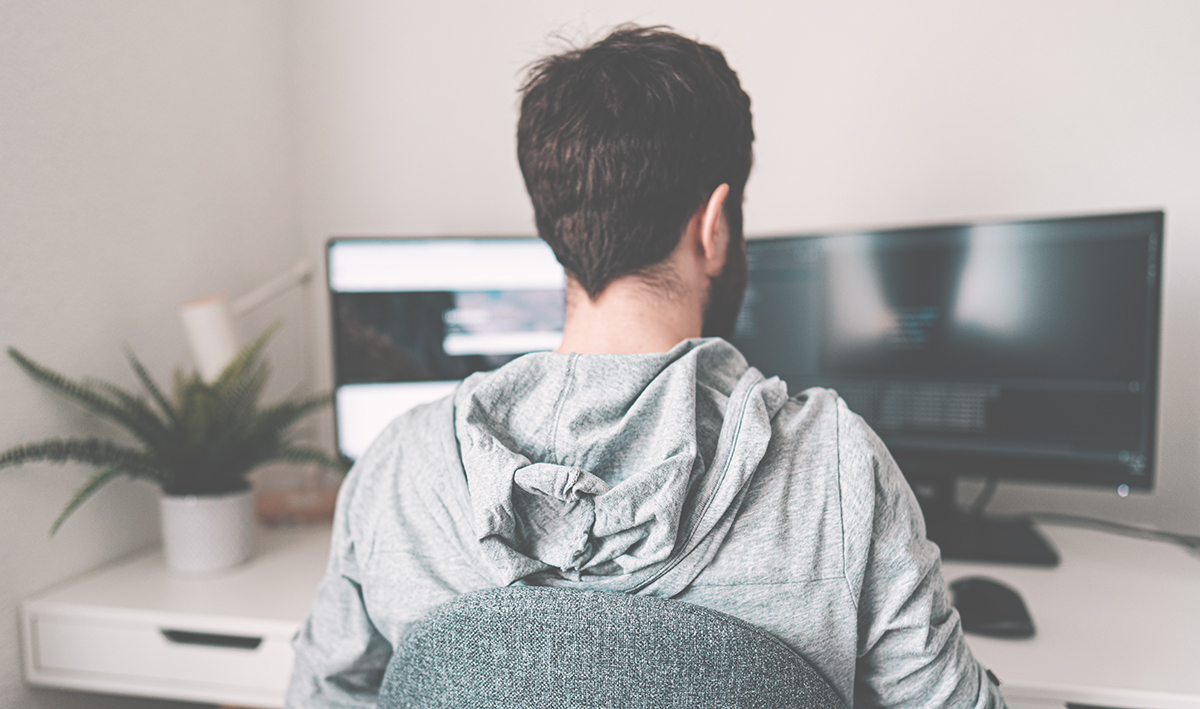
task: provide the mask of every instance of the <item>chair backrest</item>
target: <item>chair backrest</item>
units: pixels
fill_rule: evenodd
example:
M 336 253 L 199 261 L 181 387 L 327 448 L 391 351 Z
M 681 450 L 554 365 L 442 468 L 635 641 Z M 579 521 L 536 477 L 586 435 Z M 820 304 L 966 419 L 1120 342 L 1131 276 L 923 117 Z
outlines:
M 437 608 L 415 625 L 393 656 L 381 687 L 380 708 L 450 708 L 607 707 L 627 709 L 711 707 L 779 709 L 786 708 L 823 709 L 844 706 L 835 692 L 804 659 L 773 636 L 735 617 L 681 601 L 614 593 L 511 586 L 465 594 Z

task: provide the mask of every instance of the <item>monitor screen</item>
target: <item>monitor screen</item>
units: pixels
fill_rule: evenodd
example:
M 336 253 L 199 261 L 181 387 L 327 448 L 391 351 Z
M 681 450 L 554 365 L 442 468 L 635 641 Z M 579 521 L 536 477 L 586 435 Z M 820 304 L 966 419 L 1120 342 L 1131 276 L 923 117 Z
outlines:
M 876 430 L 909 477 L 954 475 L 1031 478 L 1149 488 L 1153 478 L 1157 382 L 1162 212 L 961 225 L 752 240 L 748 241 L 749 286 L 734 341 L 753 366 L 787 381 L 792 394 L 812 386 L 832 387 Z
M 555 349 L 561 341 L 565 307 L 564 272 L 546 243 L 534 238 L 333 239 L 327 251 L 335 377 L 335 418 L 339 453 L 354 461 L 393 419 L 414 406 L 451 394 L 458 381 L 473 373 L 494 369 L 522 354 Z

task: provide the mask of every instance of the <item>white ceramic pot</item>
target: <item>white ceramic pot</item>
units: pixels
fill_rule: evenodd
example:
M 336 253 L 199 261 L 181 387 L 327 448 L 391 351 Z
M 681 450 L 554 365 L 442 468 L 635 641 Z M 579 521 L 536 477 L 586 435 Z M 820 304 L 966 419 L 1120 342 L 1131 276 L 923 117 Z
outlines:
M 242 492 L 210 496 L 185 496 L 163 495 L 160 499 L 161 523 L 164 553 L 169 569 L 182 572 L 199 572 L 219 570 L 243 563 L 253 556 L 255 549 L 255 520 L 252 490 Z

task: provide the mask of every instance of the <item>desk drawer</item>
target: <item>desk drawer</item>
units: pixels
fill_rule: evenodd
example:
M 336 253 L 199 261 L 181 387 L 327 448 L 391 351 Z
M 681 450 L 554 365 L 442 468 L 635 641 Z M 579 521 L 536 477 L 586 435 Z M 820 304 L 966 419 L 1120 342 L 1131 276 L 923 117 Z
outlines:
M 132 686 L 146 681 L 158 685 L 165 682 L 183 685 L 217 687 L 233 690 L 264 690 L 282 696 L 291 673 L 293 654 L 287 638 L 228 635 L 179 627 L 164 628 L 148 625 L 48 614 L 35 614 L 30 620 L 34 666 L 40 671 L 54 674 L 65 673 L 107 677 L 118 681 L 127 680 Z

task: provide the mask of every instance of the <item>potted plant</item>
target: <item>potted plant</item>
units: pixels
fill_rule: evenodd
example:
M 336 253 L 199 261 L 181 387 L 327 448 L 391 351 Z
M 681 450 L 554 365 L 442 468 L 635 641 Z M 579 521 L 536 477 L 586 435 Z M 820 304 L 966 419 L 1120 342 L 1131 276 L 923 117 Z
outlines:
M 0 468 L 36 461 L 81 462 L 100 468 L 71 498 L 51 527 L 52 536 L 72 512 L 106 483 L 122 475 L 156 482 L 162 489 L 161 507 L 164 550 L 169 567 L 182 571 L 210 571 L 247 561 L 254 549 L 253 495 L 246 475 L 263 464 L 276 461 L 313 463 L 342 470 L 342 463 L 320 451 L 292 444 L 288 434 L 294 423 L 330 402 L 327 395 L 289 399 L 264 408 L 259 403 L 270 369 L 259 357 L 276 325 L 243 349 L 210 384 L 197 375 L 176 371 L 172 398 L 165 395 L 132 351 L 126 355 L 148 398 L 130 393 L 114 385 L 91 380 L 73 381 L 31 360 L 13 347 L 7 350 L 11 358 L 32 377 L 128 431 L 141 445 L 133 447 L 95 438 L 52 439 L 19 446 L 0 453 Z

